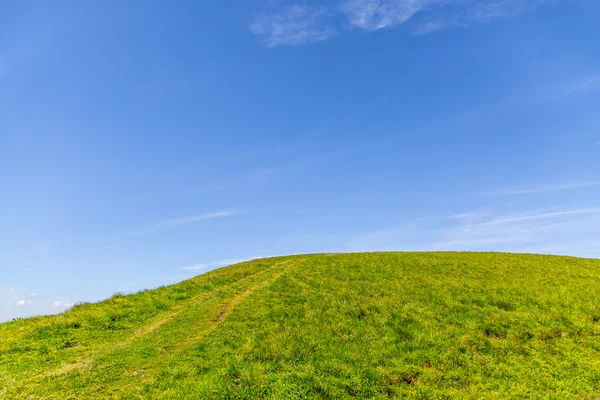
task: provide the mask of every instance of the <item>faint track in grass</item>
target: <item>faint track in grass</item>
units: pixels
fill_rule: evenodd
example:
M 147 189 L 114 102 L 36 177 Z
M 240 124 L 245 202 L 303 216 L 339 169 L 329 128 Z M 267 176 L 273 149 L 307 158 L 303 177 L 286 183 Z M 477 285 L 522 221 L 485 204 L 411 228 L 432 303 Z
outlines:
M 186 338 L 186 342 L 190 342 L 192 341 L 196 342 L 201 339 L 214 330 L 222 323 L 227 320 L 227 318 L 235 309 L 237 305 L 256 292 L 261 289 L 270 286 L 280 278 L 283 274 L 289 270 L 289 266 L 278 272 L 268 279 L 260 282 L 250 287 L 221 304 L 219 312 L 213 320 L 213 324 L 209 325 L 208 328 L 201 330 L 198 335 Z M 273 267 L 281 267 L 290 263 L 290 261 L 285 261 Z
M 246 284 L 290 263 L 292 261 L 283 261 L 247 276 L 224 287 L 218 287 L 206 293 L 202 293 L 171 307 L 168 312 L 152 318 L 147 325 L 136 331 L 130 336 L 116 343 L 111 343 L 95 349 L 93 358 L 88 358 L 65 364 L 58 368 L 48 372 L 25 379 L 26 385 L 35 384 L 33 381 L 49 377 L 90 370 L 94 364 L 95 359 L 125 348 L 142 339 L 152 334 L 175 319 L 184 312 L 189 310 L 195 305 L 218 294 L 219 292 L 232 287 L 239 287 L 238 290 L 242 290 Z M 221 304 L 221 310 L 217 316 L 211 320 L 216 324 L 212 324 L 198 336 L 191 338 L 186 338 L 186 342 L 198 339 L 216 328 L 219 322 L 225 319 L 235 306 L 245 298 L 260 288 L 274 282 L 283 272 L 279 272 L 265 281 L 261 280 L 255 284 Z

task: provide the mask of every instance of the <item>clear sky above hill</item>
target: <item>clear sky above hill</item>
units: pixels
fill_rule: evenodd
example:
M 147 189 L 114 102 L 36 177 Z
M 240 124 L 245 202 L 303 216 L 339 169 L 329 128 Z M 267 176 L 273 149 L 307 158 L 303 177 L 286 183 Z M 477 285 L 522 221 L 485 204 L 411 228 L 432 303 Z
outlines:
M 583 0 L 369 0 L 307 1 L 252 0 L 208 2 L 118 1 L 0 1 L 0 319 L 61 311 L 74 302 L 99 300 L 119 291 L 130 292 L 170 283 L 246 258 L 294 253 L 391 250 L 479 250 L 529 252 L 600 257 L 600 2 Z

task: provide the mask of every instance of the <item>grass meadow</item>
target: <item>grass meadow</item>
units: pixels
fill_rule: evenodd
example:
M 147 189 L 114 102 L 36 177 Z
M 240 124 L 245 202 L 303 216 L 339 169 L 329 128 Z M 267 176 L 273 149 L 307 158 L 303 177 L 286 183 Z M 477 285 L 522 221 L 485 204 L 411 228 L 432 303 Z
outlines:
M 397 398 L 432 399 L 597 399 L 600 395 L 600 260 L 550 256 L 491 253 L 362 253 L 307 255 L 261 259 L 216 270 L 178 284 L 129 295 L 118 294 L 97 304 L 82 304 L 61 315 L 16 320 L 0 325 L 0 399 L 332 399 L 353 398 L 374 399 Z

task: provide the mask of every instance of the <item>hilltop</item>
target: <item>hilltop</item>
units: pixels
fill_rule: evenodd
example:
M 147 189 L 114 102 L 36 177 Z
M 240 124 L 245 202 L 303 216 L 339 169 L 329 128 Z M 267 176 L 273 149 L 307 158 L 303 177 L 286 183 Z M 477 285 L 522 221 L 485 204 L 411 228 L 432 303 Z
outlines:
M 600 394 L 600 260 L 548 256 L 493 253 L 363 253 L 292 256 L 256 260 L 216 270 L 181 283 L 129 295 L 118 294 L 98 304 L 81 304 L 60 315 L 17 320 L 0 325 L 0 397 L 9 399 L 184 398 L 196 399 L 305 398 L 335 399 L 348 397 L 365 398 L 567 398 L 596 399 Z

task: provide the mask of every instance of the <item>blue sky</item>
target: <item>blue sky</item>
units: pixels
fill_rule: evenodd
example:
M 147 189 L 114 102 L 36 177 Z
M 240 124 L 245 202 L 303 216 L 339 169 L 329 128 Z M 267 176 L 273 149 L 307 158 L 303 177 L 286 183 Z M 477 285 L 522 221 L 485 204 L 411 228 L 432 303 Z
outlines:
M 63 310 L 75 302 L 101 300 L 119 291 L 132 292 L 186 279 L 203 272 L 247 258 L 297 253 L 386 250 L 485 250 L 548 253 L 600 258 L 600 41 L 600 2 L 580 0 L 391 0 L 176 2 L 36 1 L 0 2 L 0 320 Z

